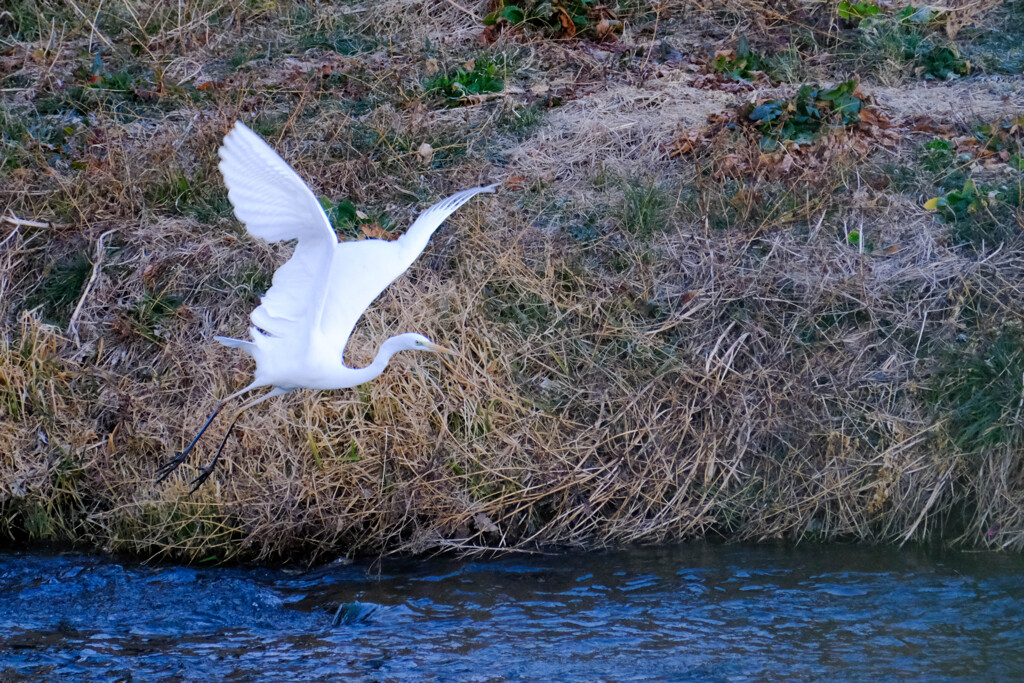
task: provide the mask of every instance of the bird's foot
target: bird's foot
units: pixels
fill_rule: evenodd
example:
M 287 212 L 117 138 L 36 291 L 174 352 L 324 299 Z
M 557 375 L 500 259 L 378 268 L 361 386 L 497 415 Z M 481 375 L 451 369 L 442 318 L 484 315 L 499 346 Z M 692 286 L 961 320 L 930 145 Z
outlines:
M 190 449 L 186 449 L 167 462 L 162 464 L 157 470 L 158 477 L 155 483 L 157 486 L 161 483 L 182 465 L 187 459 Z
M 203 427 L 186 448 L 174 458 L 160 466 L 157 470 L 158 477 L 156 484 L 158 485 L 186 461 L 199 439 L 210 425 L 221 409 L 225 401 L 221 401 L 207 420 Z
M 191 482 L 192 486 L 189 493 L 191 495 L 195 493 L 210 477 L 216 467 L 219 454 L 208 466 L 202 469 L 199 475 Z

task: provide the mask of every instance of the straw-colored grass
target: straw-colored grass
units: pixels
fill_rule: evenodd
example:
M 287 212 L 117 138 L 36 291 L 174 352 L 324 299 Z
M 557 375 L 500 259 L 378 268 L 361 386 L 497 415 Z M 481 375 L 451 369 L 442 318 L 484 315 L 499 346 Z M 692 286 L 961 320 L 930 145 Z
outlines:
M 961 357 L 999 366 L 998 378 L 1020 378 L 1024 362 L 998 341 L 1020 338 L 1024 265 L 1020 242 L 958 244 L 922 201 L 945 190 L 920 167 L 921 115 L 939 103 L 946 114 L 929 129 L 964 136 L 976 122 L 1012 118 L 1021 79 L 927 87 L 906 70 L 900 91 L 865 78 L 862 87 L 901 132 L 890 143 L 802 155 L 785 173 L 770 159 L 741 173 L 721 163 L 746 137 L 712 136 L 694 153 L 674 154 L 674 142 L 746 102 L 790 96 L 800 83 L 709 84 L 707 41 L 726 48 L 745 32 L 758 47 L 791 35 L 790 59 L 845 42 L 827 8 L 620 3 L 623 28 L 614 43 L 507 26 L 489 46 L 478 41 L 488 2 L 175 3 L 18 0 L 0 24 L 10 35 L 0 45 L 0 320 L 0 536 L 17 539 L 71 541 L 108 550 L 192 560 L 321 558 L 337 555 L 667 542 L 687 538 L 925 541 L 1016 549 L 1024 548 L 1024 479 L 1020 383 L 955 372 Z M 264 135 L 323 198 L 352 203 L 399 231 L 428 204 L 453 191 L 487 181 L 507 181 L 499 195 L 476 199 L 447 221 L 419 260 L 366 312 L 345 357 L 363 365 L 390 334 L 415 330 L 459 351 L 452 359 L 403 353 L 380 379 L 351 391 L 292 393 L 243 415 L 214 477 L 193 496 L 187 494 L 192 467 L 156 487 L 154 470 L 188 443 L 218 400 L 248 382 L 249 359 L 212 341 L 214 334 L 244 335 L 249 312 L 291 247 L 254 241 L 233 218 L 216 166 L 216 146 L 237 118 Z M 438 73 L 471 72 L 481 53 L 500 66 L 504 92 L 448 99 L 422 86 Z M 1020 175 L 1006 161 L 960 161 L 981 182 L 1020 187 Z M 808 61 L 819 79 L 837 81 L 862 62 Z M 196 451 L 196 465 L 206 464 L 227 425 L 218 421 Z M 995 218 L 1022 226 L 1020 204 L 992 202 Z M 982 410 L 963 403 L 993 385 Z M 966 429 L 1001 437 L 964 440 Z

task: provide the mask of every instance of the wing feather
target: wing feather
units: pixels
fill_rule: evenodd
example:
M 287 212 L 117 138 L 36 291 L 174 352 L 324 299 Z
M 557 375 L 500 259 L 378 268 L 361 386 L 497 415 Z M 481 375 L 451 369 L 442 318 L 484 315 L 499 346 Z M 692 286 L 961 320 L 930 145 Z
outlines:
M 274 150 L 241 122 L 237 122 L 219 150 L 221 170 L 235 214 L 253 236 L 270 241 L 297 239 L 298 243 L 291 258 L 275 272 L 271 287 L 251 315 L 252 323 L 271 335 L 296 341 L 304 340 L 319 324 L 328 288 L 328 274 L 337 238 L 318 200 L 306 184 Z
M 384 289 L 407 269 L 423 251 L 431 236 L 445 219 L 475 195 L 484 192 L 494 192 L 495 185 L 471 188 L 455 194 L 435 204 L 423 212 L 404 234 L 397 241 L 365 240 L 338 243 L 334 248 L 327 296 L 321 321 L 321 331 L 343 350 L 359 318 Z

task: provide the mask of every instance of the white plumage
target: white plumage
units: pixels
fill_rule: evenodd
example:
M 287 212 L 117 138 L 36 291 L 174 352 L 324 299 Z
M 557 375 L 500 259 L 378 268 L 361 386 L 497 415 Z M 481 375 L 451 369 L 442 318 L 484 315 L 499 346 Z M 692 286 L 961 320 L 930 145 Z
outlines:
M 235 214 L 253 236 L 269 241 L 298 240 L 292 257 L 274 273 L 272 285 L 251 315 L 250 341 L 216 336 L 222 344 L 247 351 L 257 363 L 253 383 L 220 402 L 198 435 L 183 452 L 160 468 L 160 482 L 181 464 L 225 403 L 258 387 L 273 386 L 272 391 L 240 407 L 235 416 L 263 400 L 300 388 L 321 389 L 349 388 L 370 380 L 382 373 L 394 353 L 403 350 L 448 351 L 419 334 L 407 333 L 385 340 L 372 364 L 362 369 L 345 366 L 342 353 L 359 318 L 376 297 L 412 264 L 423 250 L 433 233 L 447 217 L 479 192 L 493 192 L 498 184 L 465 190 L 439 202 L 422 213 L 403 236 L 394 242 L 374 239 L 339 242 L 316 196 L 290 166 L 255 133 L 238 121 L 219 150 L 221 170 Z M 194 491 L 211 474 L 234 424 L 234 419 L 212 463 L 192 482 Z

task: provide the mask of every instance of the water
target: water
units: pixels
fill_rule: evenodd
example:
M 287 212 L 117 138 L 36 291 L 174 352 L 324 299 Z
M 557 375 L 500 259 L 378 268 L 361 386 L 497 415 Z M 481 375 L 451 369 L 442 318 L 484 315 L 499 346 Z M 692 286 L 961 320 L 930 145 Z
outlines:
M 259 568 L 190 568 L 146 565 L 81 554 L 0 553 L 0 680 L 336 680 L 341 679 L 461 681 L 728 680 L 1009 680 L 1024 677 L 1024 558 L 981 554 L 925 555 L 917 551 L 810 546 L 793 549 L 692 544 L 666 548 L 552 556 L 518 556 L 489 561 L 384 561 L 379 574 L 368 575 L 365 567 L 335 564 L 308 571 Z M 337 626 L 331 625 L 339 604 L 346 604 Z

